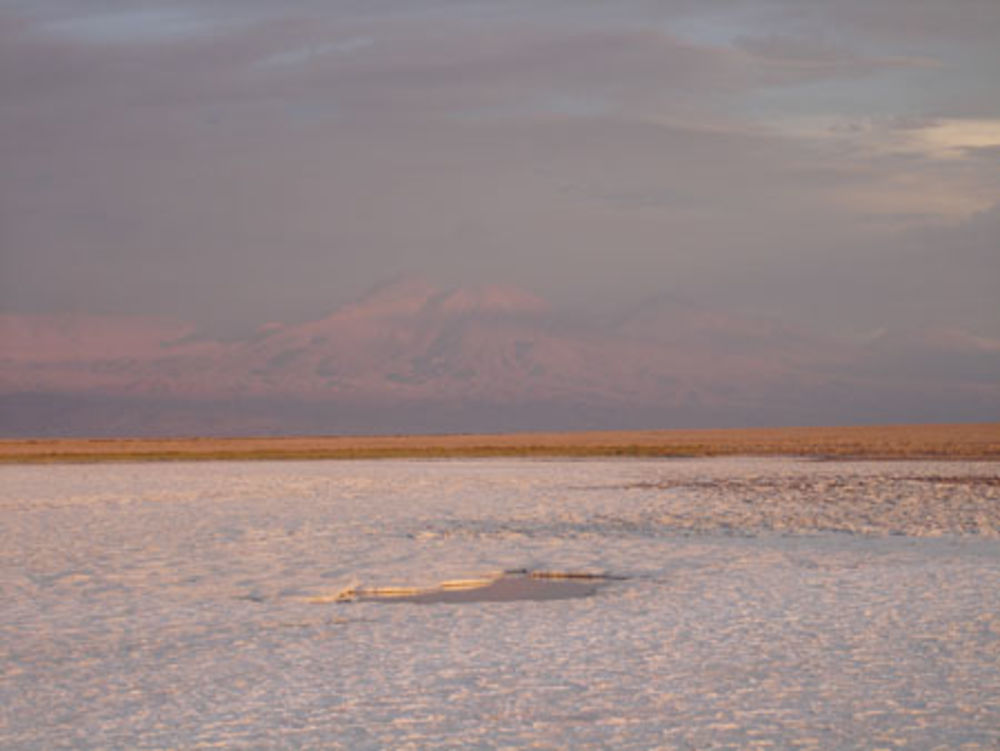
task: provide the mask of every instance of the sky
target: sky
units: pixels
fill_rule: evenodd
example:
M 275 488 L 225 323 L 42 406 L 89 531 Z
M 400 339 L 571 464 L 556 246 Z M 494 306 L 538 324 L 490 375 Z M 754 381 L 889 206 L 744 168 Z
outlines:
M 0 311 L 10 313 L 126 313 L 184 318 L 211 334 L 240 334 L 269 321 L 299 321 L 323 315 L 389 277 L 418 272 L 446 284 L 509 283 L 579 311 L 619 308 L 651 295 L 678 295 L 711 306 L 792 320 L 846 335 L 903 327 L 945 326 L 1000 339 L 1000 111 L 1000 5 L 994 0 L 788 0 L 563 2 L 559 0 L 339 0 L 0 0 Z

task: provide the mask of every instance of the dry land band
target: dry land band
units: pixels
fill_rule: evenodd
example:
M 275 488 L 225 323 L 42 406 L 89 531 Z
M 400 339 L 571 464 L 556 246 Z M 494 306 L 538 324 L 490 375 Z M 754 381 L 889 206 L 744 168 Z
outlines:
M 989 423 L 732 429 L 560 432 L 486 434 L 275 437 L 198 437 L 89 439 L 85 438 L 0 440 L 0 462 L 17 463 L 145 461 L 250 460 L 507 457 L 690 457 L 739 455 L 754 456 L 804 456 L 833 459 L 917 459 L 928 458 L 982 460 L 1000 460 L 1000 422 Z

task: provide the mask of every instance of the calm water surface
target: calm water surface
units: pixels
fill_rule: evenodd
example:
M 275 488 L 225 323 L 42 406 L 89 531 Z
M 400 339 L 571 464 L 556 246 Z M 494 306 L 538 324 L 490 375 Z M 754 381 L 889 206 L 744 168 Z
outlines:
M 389 748 L 999 748 L 1000 729 L 1000 466 L 987 463 L 827 463 L 778 459 L 655 461 L 419 461 L 151 464 L 0 468 L 0 749 Z M 514 569 L 613 575 L 591 596 L 561 600 L 446 603 L 337 602 L 345 589 L 434 585 L 449 579 L 487 576 Z

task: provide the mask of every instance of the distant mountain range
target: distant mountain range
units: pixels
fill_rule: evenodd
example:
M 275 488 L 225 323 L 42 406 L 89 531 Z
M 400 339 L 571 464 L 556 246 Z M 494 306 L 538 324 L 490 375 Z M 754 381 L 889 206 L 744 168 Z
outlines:
M 840 338 L 768 319 L 739 316 L 668 297 L 654 298 L 602 320 L 576 318 L 521 290 L 495 286 L 443 289 L 417 277 L 383 285 L 322 319 L 298 324 L 271 323 L 238 342 L 204 338 L 187 323 L 125 316 L 0 315 L 0 435 L 44 435 L 437 432 L 596 428 L 629 428 L 997 419 L 1000 414 L 1000 342 L 945 328 L 903 332 L 877 331 L 859 339 Z

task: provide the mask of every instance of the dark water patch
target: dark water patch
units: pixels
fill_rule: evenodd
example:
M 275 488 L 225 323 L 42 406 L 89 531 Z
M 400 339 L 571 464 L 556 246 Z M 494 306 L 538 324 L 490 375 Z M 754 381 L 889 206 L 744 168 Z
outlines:
M 462 604 L 486 602 L 537 601 L 559 600 L 590 597 L 609 582 L 622 579 L 606 575 L 575 572 L 531 572 L 524 570 L 513 570 L 492 578 L 446 582 L 436 587 L 427 589 L 389 588 L 355 589 L 341 596 L 341 601 L 431 604 Z

